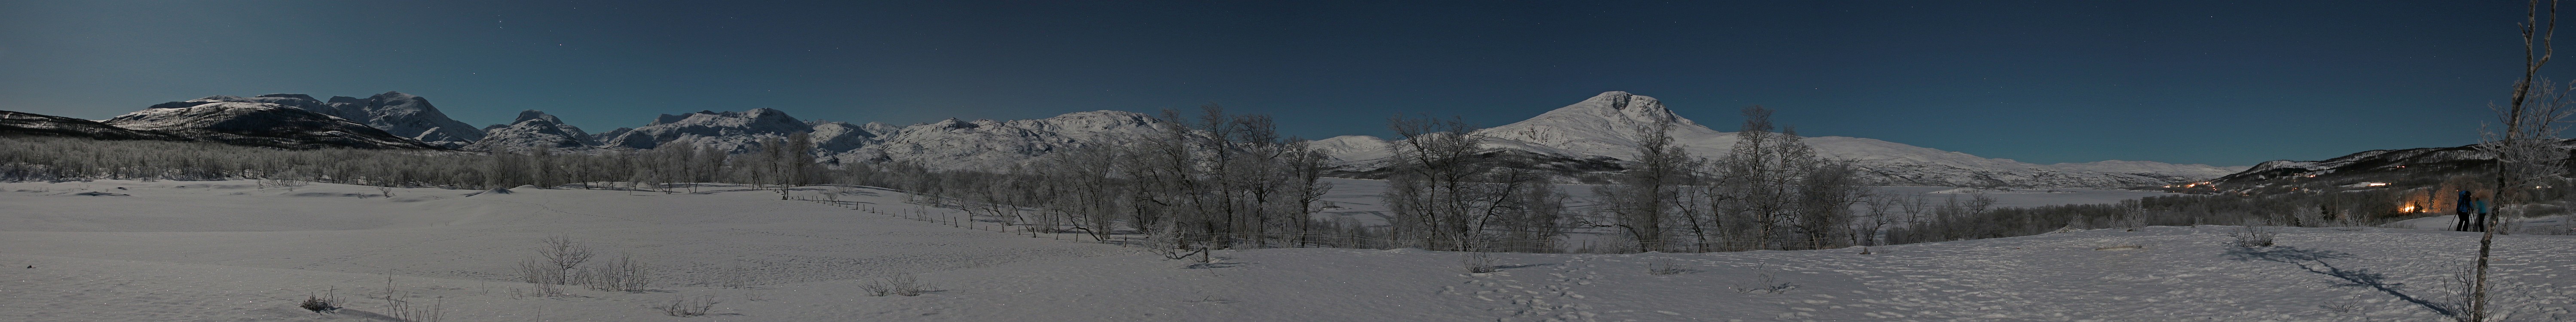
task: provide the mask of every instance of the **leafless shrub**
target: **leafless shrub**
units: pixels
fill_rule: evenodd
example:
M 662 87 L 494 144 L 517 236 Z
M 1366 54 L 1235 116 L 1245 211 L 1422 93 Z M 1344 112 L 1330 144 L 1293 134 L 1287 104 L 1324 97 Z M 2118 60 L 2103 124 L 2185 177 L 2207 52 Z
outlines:
M 407 300 L 396 298 L 389 302 L 389 312 L 394 320 L 409 322 L 437 322 L 443 320 L 443 297 L 439 297 L 430 306 L 415 306 Z
M 318 313 L 332 313 L 341 308 L 338 304 L 343 302 L 336 295 L 336 287 L 326 290 L 323 296 L 317 297 L 308 293 L 308 299 L 300 303 L 298 307 Z
M 2350 302 L 2339 302 L 2323 305 L 2319 305 L 2320 309 L 2335 313 L 2349 313 L 2356 312 L 2360 310 L 2358 303 Z
M 593 266 L 581 274 L 581 279 L 590 289 L 605 291 L 634 292 L 647 290 L 650 283 L 650 276 L 649 266 L 629 255 L 621 254 L 612 259 Z
M 1179 260 L 1202 254 L 1206 249 L 1192 243 L 1179 233 L 1180 229 L 1178 225 L 1167 222 L 1162 228 L 1155 230 L 1144 239 L 1141 246 L 1147 250 L 1168 259 Z
M 436 322 L 443 319 L 443 297 L 439 297 L 433 304 L 425 307 L 416 306 L 407 299 L 413 296 L 406 292 L 400 292 L 395 287 L 393 276 L 389 270 L 386 275 L 386 285 L 384 289 L 383 298 L 387 306 L 385 314 L 397 321 L 410 322 Z
M 1780 281 L 1774 276 L 1768 266 L 1761 266 L 1752 285 L 1738 284 L 1732 288 L 1743 294 L 1761 293 L 1766 294 L 1782 294 L 1801 286 L 1794 283 Z
M 719 283 L 721 287 L 730 288 L 745 288 L 750 286 L 755 282 L 750 274 L 743 266 L 741 260 L 736 260 L 724 271 L 719 276 Z
M 900 274 L 898 275 L 876 279 L 862 285 L 861 288 L 871 296 L 885 296 L 890 295 L 915 296 L 928 292 L 928 285 L 920 282 L 910 274 Z
M 2278 232 L 2278 227 L 2253 225 L 2249 224 L 2227 234 L 2231 239 L 2229 245 L 2245 248 L 2274 246 L 2274 238 Z
M 2461 321 L 2473 321 L 2472 315 L 2465 312 L 2471 310 L 2478 294 L 2473 290 L 2477 277 L 2475 267 L 2470 265 L 2451 265 L 2451 274 L 2444 279 L 2441 288 L 2449 294 L 2433 303 L 2451 312 L 2454 319 Z
M 536 296 L 545 297 L 559 294 L 558 285 L 567 284 L 563 279 L 567 275 L 558 267 L 537 258 L 523 259 L 517 267 L 523 282 L 535 285 L 531 292 Z
M 1661 258 L 1652 261 L 1649 265 L 1649 273 L 1653 275 L 1669 275 L 1696 272 L 1696 270 L 1684 268 L 1680 267 L 1675 260 L 1667 258 Z
M 690 317 L 703 316 L 709 313 L 714 305 L 721 303 L 714 295 L 699 295 L 692 297 L 676 297 L 666 304 L 653 307 L 669 316 L 680 317 Z
M 1495 272 L 1498 268 L 1495 264 L 1495 260 L 1485 253 L 1479 252 L 1471 252 L 1461 256 L 1461 265 L 1470 273 L 1488 273 Z
M 524 259 L 515 267 L 524 282 L 536 285 L 531 292 L 538 296 L 553 296 L 561 294 L 558 285 L 583 284 L 587 279 L 586 273 L 578 268 L 596 255 L 587 245 L 563 235 L 550 235 L 541 239 L 536 257 Z
M 581 264 L 587 261 L 595 255 L 587 246 L 564 235 L 550 235 L 542 239 L 538 252 L 545 262 L 553 266 L 553 271 L 560 273 L 554 280 L 559 285 L 570 281 L 568 274 L 574 273 L 576 268 Z

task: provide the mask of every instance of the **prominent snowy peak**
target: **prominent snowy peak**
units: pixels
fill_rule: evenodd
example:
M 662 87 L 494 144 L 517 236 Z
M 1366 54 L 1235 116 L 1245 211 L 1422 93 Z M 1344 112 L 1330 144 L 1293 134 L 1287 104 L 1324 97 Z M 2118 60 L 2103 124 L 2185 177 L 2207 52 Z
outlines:
M 390 91 L 371 96 L 363 100 L 336 96 L 328 103 L 341 111 L 344 117 L 364 113 L 362 117 L 352 119 L 397 135 L 448 146 L 459 146 L 482 139 L 484 135 L 480 130 L 465 123 L 453 120 L 434 107 L 425 97 Z
M 1372 136 L 1349 135 L 1333 137 L 1309 142 L 1309 147 L 1339 163 L 1346 164 L 1373 162 L 1392 156 L 1391 143 L 1384 139 Z
M 1039 156 L 1059 150 L 1109 142 L 1123 136 L 1149 134 L 1164 123 L 1144 114 L 1119 111 L 1092 111 L 1071 113 L 1043 119 L 1000 121 L 986 120 L 964 121 L 953 119 L 898 128 L 874 123 L 857 127 L 864 132 L 878 135 L 874 142 L 832 157 L 837 162 L 908 162 L 940 169 L 965 169 L 1004 170 Z M 817 141 L 823 139 L 818 130 Z
M 498 125 L 486 131 L 484 139 L 465 146 L 465 150 L 496 151 L 523 151 L 537 149 L 582 149 L 599 145 L 578 128 L 564 123 L 554 116 L 535 110 L 527 110 L 520 113 L 513 124 Z
M 523 110 L 511 123 L 517 124 L 535 121 L 546 123 L 561 130 L 572 137 L 585 141 L 589 145 L 597 145 L 596 140 L 591 138 L 591 134 L 561 120 L 555 116 L 536 110 Z
M 377 149 L 434 149 L 438 146 L 394 135 L 372 127 L 331 116 L 277 104 L 238 102 L 213 102 L 185 108 L 160 108 L 143 110 L 115 117 L 102 123 L 125 129 L 166 133 L 201 140 L 233 144 L 298 149 L 341 147 Z
M 809 122 L 812 129 L 811 135 L 814 141 L 816 150 L 826 152 L 826 154 L 857 150 L 871 143 L 884 134 L 889 132 L 873 132 L 863 126 L 839 122 Z
M 758 149 L 758 142 L 767 138 L 781 138 L 796 133 L 814 131 L 811 126 L 774 109 L 761 108 L 738 112 L 724 112 L 704 111 L 675 115 L 658 115 L 651 124 L 624 131 L 612 131 L 616 136 L 602 142 L 605 146 L 641 149 L 651 149 L 666 143 L 688 138 L 700 145 L 735 153 L 746 153 Z
M 1533 152 L 1607 156 L 1624 159 L 1633 158 L 1638 135 L 1660 123 L 1673 122 L 1671 135 L 1679 142 L 1687 144 L 1717 140 L 1725 134 L 1676 115 L 1655 98 L 1612 90 L 1582 101 L 1547 112 L 1527 120 L 1478 131 L 1488 138 L 1513 142 L 1493 142 L 1488 145 L 1538 150 Z
M 481 139 L 483 135 L 482 130 L 451 119 L 432 106 L 426 98 L 398 92 L 387 92 L 362 99 L 335 95 L 327 101 L 317 100 L 307 94 L 267 94 L 249 97 L 219 95 L 185 101 L 153 105 L 152 109 L 186 108 L 216 102 L 266 103 L 318 113 L 374 127 L 399 136 L 448 147 L 457 147 Z
M 185 138 L 154 132 L 130 130 L 109 125 L 95 121 L 64 117 L 7 111 L 0 111 L 0 136 L 17 135 L 81 137 L 88 138 L 115 140 L 149 140 L 190 141 Z
M 592 134 L 590 138 L 593 142 L 597 142 L 604 146 L 610 140 L 623 135 L 633 130 L 633 128 L 623 127 L 619 127 L 609 131 L 593 134 Z

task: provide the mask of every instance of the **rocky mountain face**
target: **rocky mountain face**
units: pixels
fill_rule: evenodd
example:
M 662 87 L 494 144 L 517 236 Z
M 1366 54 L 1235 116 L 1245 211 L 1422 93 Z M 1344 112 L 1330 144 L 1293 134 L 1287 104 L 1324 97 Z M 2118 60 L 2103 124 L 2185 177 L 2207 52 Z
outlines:
M 1112 141 L 1121 136 L 1149 134 L 1162 123 L 1145 114 L 1119 111 L 1092 111 L 1071 113 L 1043 119 L 1003 121 L 982 120 L 964 121 L 954 119 L 902 127 L 873 123 L 860 127 L 859 132 L 874 133 L 876 137 L 857 141 L 858 148 L 830 156 L 834 161 L 844 163 L 867 162 L 909 162 L 937 169 L 1005 169 L 1053 151 Z
M 139 140 L 194 141 L 190 139 L 157 132 L 130 130 L 109 125 L 95 121 L 64 117 L 7 111 L 0 111 L 0 136 L 15 135 L 79 137 L 108 140 Z
M 943 170 L 975 169 L 1004 170 L 1052 151 L 1109 141 L 1118 136 L 1150 133 L 1157 122 L 1145 114 L 1116 111 L 1077 112 L 1044 119 L 1000 121 L 988 120 L 948 120 L 899 127 L 880 123 L 803 122 L 775 109 L 756 109 L 739 112 L 704 111 L 680 115 L 661 115 L 651 124 L 629 129 L 623 128 L 602 134 L 614 137 L 600 144 L 609 148 L 650 149 L 680 142 L 737 153 L 757 152 L 761 141 L 806 132 L 814 143 L 814 154 L 827 163 L 909 162 Z
M 775 138 L 782 139 L 794 133 L 814 131 L 812 127 L 778 110 L 761 108 L 738 112 L 729 111 L 725 112 L 704 111 L 675 115 L 658 115 L 652 123 L 640 127 L 611 132 L 617 136 L 602 141 L 603 146 L 636 149 L 653 149 L 670 142 L 685 140 L 707 147 L 735 153 L 746 153 L 758 150 L 760 141 Z
M 147 109 L 115 117 L 100 123 L 128 130 L 163 133 L 196 140 L 242 145 L 297 149 L 340 147 L 372 149 L 439 149 L 439 146 L 395 135 L 364 124 L 355 123 L 341 118 L 279 104 L 244 102 L 210 102 L 187 107 Z
M 582 150 L 595 149 L 600 144 L 592 139 L 591 135 L 574 126 L 564 123 L 556 117 L 536 110 L 527 110 L 521 112 L 511 124 L 495 125 L 486 128 L 484 138 L 461 148 L 465 150 L 484 151 L 526 151 L 536 149 L 563 150 Z
M 2492 154 L 2478 150 L 2473 144 L 2453 147 L 2423 148 L 2365 151 L 2324 160 L 2312 161 L 2279 160 L 2263 162 L 2241 172 L 2231 174 L 2208 181 L 2220 186 L 2244 187 L 2276 183 L 2307 181 L 2390 181 L 2409 176 L 2424 177 L 2436 177 L 2455 174 L 2486 174 L 2496 163 Z M 2576 151 L 2576 140 L 2565 140 L 2560 143 L 2560 149 Z M 2576 161 L 2576 153 L 2571 153 L 2570 161 Z
M 1801 138 L 1822 157 L 1852 161 L 1866 172 L 1865 179 L 1876 185 L 1946 186 L 2117 187 L 2153 186 L 2208 178 L 2227 170 L 2203 165 L 2175 165 L 2141 161 L 2086 165 L 2043 166 L 2004 159 L 1993 159 L 1866 138 L 1827 136 Z M 1477 131 L 1486 138 L 1485 147 L 1498 150 L 1520 151 L 1559 164 L 1601 157 L 1623 160 L 1632 158 L 1641 130 L 1662 122 L 1674 123 L 1670 134 L 1682 149 L 1697 157 L 1715 158 L 1728 154 L 1739 139 L 1733 133 L 1721 132 L 1675 115 L 1656 99 L 1614 90 L 1522 121 Z M 1324 140 L 1322 146 L 1337 159 L 1349 162 L 1343 171 L 1368 172 L 1367 167 L 1381 166 L 1385 153 L 1366 148 L 1387 144 L 1382 138 L 1345 136 Z
M 483 131 L 450 118 L 430 104 L 426 98 L 398 92 L 386 92 L 363 99 L 336 95 L 327 101 L 317 100 L 306 94 L 268 94 L 249 97 L 217 95 L 192 100 L 159 104 L 150 108 L 157 109 L 191 107 L 214 102 L 236 102 L 273 104 L 340 118 L 383 130 L 394 135 L 446 147 L 461 147 L 483 138 Z
M 363 115 L 361 119 L 350 119 L 402 136 L 445 146 L 459 146 L 483 139 L 483 133 L 476 128 L 450 118 L 430 104 L 427 98 L 391 91 L 363 99 L 335 96 L 326 103 L 341 110 L 343 116 L 354 116 Z

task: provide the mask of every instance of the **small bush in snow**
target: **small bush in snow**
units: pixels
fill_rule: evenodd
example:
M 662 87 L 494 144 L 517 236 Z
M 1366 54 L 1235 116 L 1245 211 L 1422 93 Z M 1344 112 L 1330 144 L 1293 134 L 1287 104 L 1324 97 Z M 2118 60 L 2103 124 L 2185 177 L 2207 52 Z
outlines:
M 622 254 L 617 257 L 593 266 L 588 271 L 582 272 L 580 280 L 585 281 L 590 289 L 606 291 L 637 292 L 647 290 L 650 280 L 650 274 L 648 266 L 630 256 Z
M 1780 281 L 1774 276 L 1766 264 L 1765 266 L 1760 267 L 1754 283 L 1750 285 L 1738 284 L 1732 288 L 1741 293 L 1750 294 L 1754 293 L 1773 294 L 1782 294 L 1801 286 L 1794 283 Z
M 2451 273 L 2441 286 L 2448 296 L 2434 301 L 2434 305 L 2448 310 L 2452 318 L 2461 321 L 2470 321 L 2469 316 L 2474 303 L 2479 295 L 2475 291 L 2475 285 L 2477 278 L 2476 269 L 2473 265 L 2455 264 L 2450 266 Z
M 703 316 L 709 313 L 714 305 L 720 302 L 712 295 L 701 295 L 693 297 L 682 297 L 674 298 L 666 304 L 653 307 L 660 310 L 669 316 L 680 317 L 688 317 Z
M 326 291 L 325 295 L 318 297 L 308 294 L 308 299 L 300 303 L 298 307 L 318 313 L 332 313 L 341 308 L 337 305 L 340 301 L 336 296 L 336 287 L 331 290 Z
M 1494 264 L 1495 260 L 1485 253 L 1477 252 L 1471 252 L 1461 257 L 1461 264 L 1469 273 L 1489 273 L 1494 272 L 1499 268 Z
M 2250 248 L 2255 247 L 2269 247 L 2274 245 L 2274 238 L 2277 233 L 2277 227 L 2247 225 L 2227 234 L 2231 239 L 2230 246 Z
M 1669 275 L 1694 272 L 1695 270 L 1680 267 L 1673 259 L 1656 259 L 1649 264 L 1649 273 L 1653 275 Z
M 885 296 L 890 295 L 915 296 L 928 292 L 928 286 L 918 281 L 911 274 L 900 274 L 894 276 L 876 279 L 862 285 L 861 288 L 871 296 Z

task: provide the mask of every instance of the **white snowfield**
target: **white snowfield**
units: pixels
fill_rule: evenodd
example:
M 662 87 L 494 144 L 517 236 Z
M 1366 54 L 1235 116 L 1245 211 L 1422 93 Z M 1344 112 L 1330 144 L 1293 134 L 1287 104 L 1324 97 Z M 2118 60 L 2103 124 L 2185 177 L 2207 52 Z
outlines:
M 2474 234 L 2425 230 L 2288 228 L 2279 237 L 2279 248 L 2223 247 L 2232 226 L 2172 227 L 2064 232 L 2035 236 L 1856 249 L 1688 254 L 1496 254 L 1497 273 L 1467 274 L 1457 253 L 1401 249 L 1269 249 L 1220 251 L 1214 264 L 1168 260 L 1136 250 L 1058 235 L 995 232 L 990 221 L 969 229 L 897 217 L 959 213 L 902 203 L 899 192 L 855 187 L 832 203 L 781 200 L 771 191 L 716 186 L 695 194 L 520 188 L 506 194 L 434 189 L 394 189 L 390 199 L 373 187 L 326 184 L 261 188 L 257 181 L 0 183 L 0 321 L 377 321 L 386 315 L 386 279 L 416 307 L 440 305 L 444 321 L 1903 321 L 2428 321 L 2442 318 L 2446 280 L 2475 250 Z M 2495 304 L 2506 322 L 2575 320 L 2576 236 L 2498 236 L 2495 268 L 2501 290 Z M 568 289 L 569 296 L 531 297 L 512 270 L 548 233 L 570 236 L 609 256 L 632 254 L 655 267 L 653 291 L 632 293 Z M 912 273 L 936 290 L 919 296 L 866 296 L 859 286 L 875 277 Z M 698 294 L 721 300 L 707 317 L 670 317 L 651 307 Z M 305 296 L 329 290 L 345 300 L 340 314 L 318 314 L 295 308 Z M 747 275 L 753 287 L 724 287 L 721 275 Z M 804 186 L 794 193 L 809 198 L 840 189 Z M 1649 274 L 1650 268 L 1668 259 L 1677 274 Z

